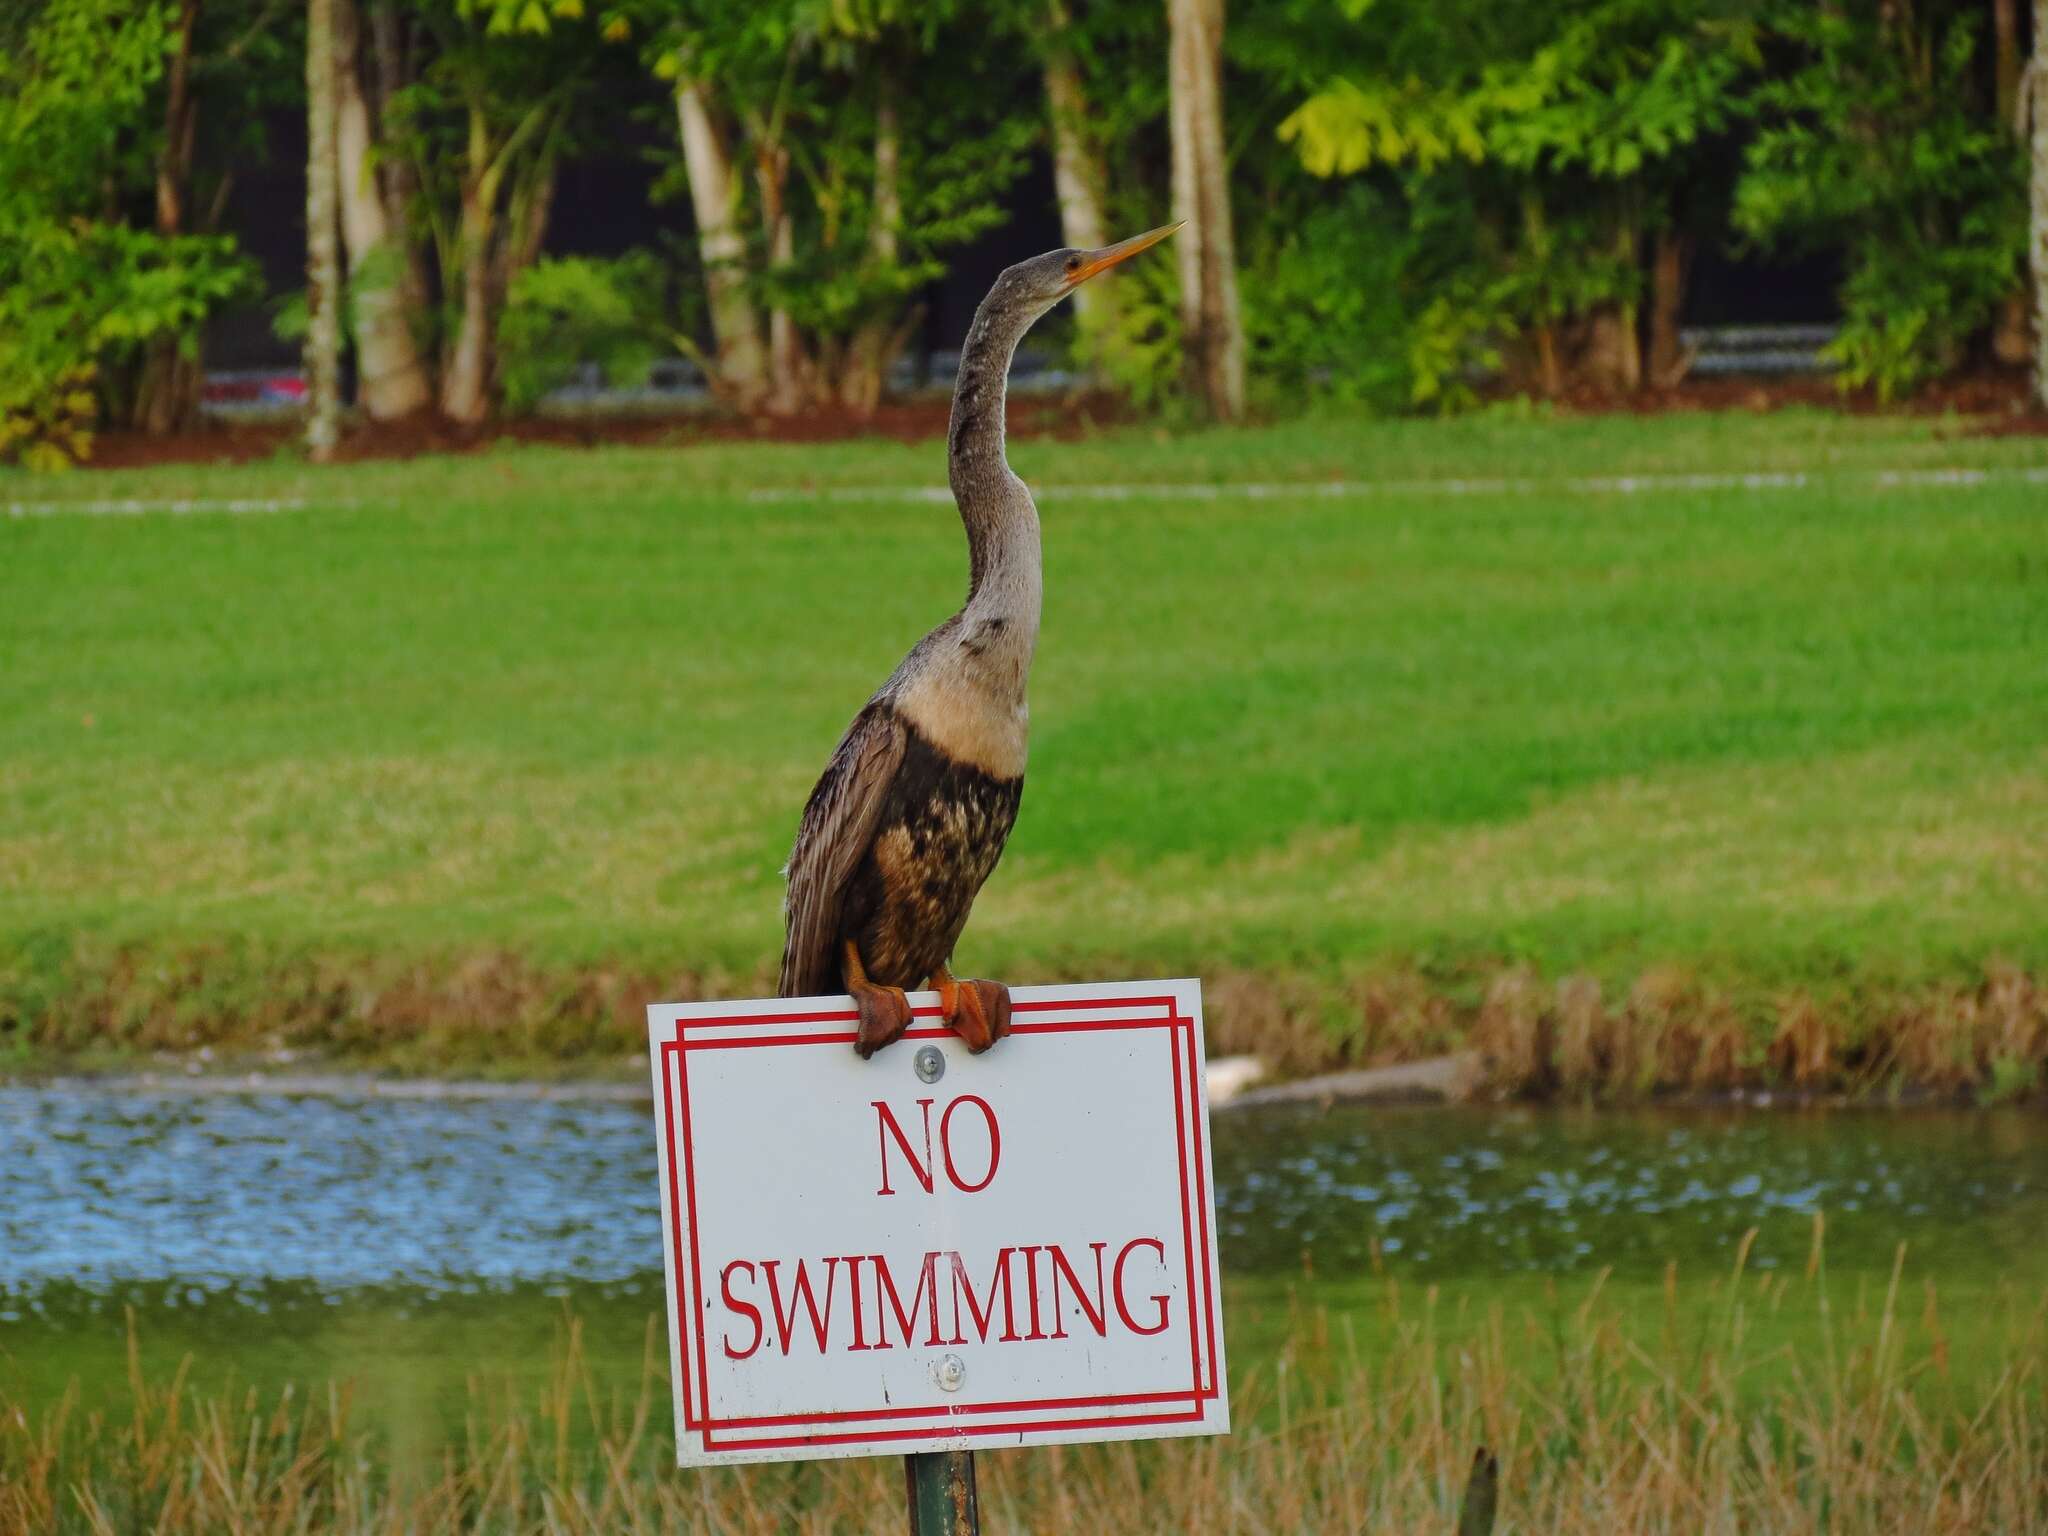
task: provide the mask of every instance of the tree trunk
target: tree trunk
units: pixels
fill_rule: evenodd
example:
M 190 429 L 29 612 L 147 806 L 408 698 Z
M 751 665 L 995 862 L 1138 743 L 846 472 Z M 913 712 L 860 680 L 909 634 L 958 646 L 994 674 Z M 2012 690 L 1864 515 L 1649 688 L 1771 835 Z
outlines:
M 491 275 L 497 181 L 486 124 L 481 107 L 472 106 L 459 229 L 460 315 L 457 334 L 442 376 L 441 412 L 451 420 L 469 426 L 480 424 L 489 413 L 492 365 L 491 328 Z
M 422 243 L 416 236 L 415 210 L 419 200 L 417 171 L 412 161 L 402 154 L 384 157 L 375 169 L 385 206 L 387 226 L 404 257 L 400 278 L 402 303 L 417 344 L 425 349 L 432 289 Z M 376 96 L 375 105 L 378 138 L 389 143 L 393 132 L 392 103 L 398 93 L 413 83 L 415 68 L 405 26 L 393 0 L 373 0 L 371 15 Z
M 1648 370 L 1652 381 L 1658 388 L 1672 388 L 1684 378 L 1692 360 L 1685 352 L 1680 330 L 1686 279 L 1691 259 L 1692 239 L 1671 228 L 1664 228 L 1657 234 L 1652 262 L 1652 301 L 1650 321 Z
M 339 266 L 335 136 L 334 0 L 309 0 L 306 67 L 308 98 L 307 259 L 307 297 L 309 320 L 306 345 L 307 403 L 307 447 L 315 463 L 331 459 L 338 438 Z
M 1539 373 L 1540 389 L 1545 397 L 1555 399 L 1563 393 L 1563 372 L 1555 323 L 1545 320 L 1534 327 Z
M 491 278 L 491 298 L 494 305 L 502 304 L 515 278 L 540 258 L 559 180 L 557 153 L 551 144 L 534 161 L 518 181 L 505 217 L 506 237 L 498 242 Z
M 1185 363 L 1191 390 L 1216 420 L 1234 421 L 1243 415 L 1244 343 L 1238 300 L 1221 105 L 1222 0 L 1167 0 L 1170 24 L 1170 72 L 1174 213 L 1191 226 L 1178 242 Z
M 1995 55 L 1995 99 L 1999 122 L 2014 124 L 2020 88 L 2025 68 L 2019 49 L 2018 0 L 1993 0 Z
M 427 408 L 432 398 L 425 363 L 419 351 L 405 297 L 402 255 L 392 241 L 388 208 L 373 165 L 375 132 L 359 63 L 360 28 L 356 0 L 334 0 L 336 66 L 336 135 L 341 223 L 351 279 L 349 290 L 357 353 L 358 401 L 374 421 L 396 420 Z
M 2007 124 L 2025 148 L 2026 126 L 2020 119 L 2021 84 L 2028 70 L 2019 49 L 2019 0 L 1993 0 L 1996 104 L 1999 122 Z M 1999 363 L 2024 367 L 2031 354 L 2028 332 L 2028 275 L 2022 271 L 2018 290 L 2002 301 L 1993 319 L 1991 341 L 1993 356 Z
M 877 268 L 887 268 L 898 262 L 901 201 L 899 177 L 900 129 L 896 104 L 897 80 L 892 66 L 882 65 L 874 147 L 875 166 L 872 219 L 869 230 L 869 256 Z M 886 372 L 901 341 L 895 313 L 883 311 L 864 322 L 855 334 L 840 382 L 840 401 L 861 416 L 872 415 L 880 402 Z
M 185 232 L 187 204 L 190 192 L 197 103 L 192 84 L 195 31 L 201 7 L 200 0 L 181 0 L 176 43 L 166 74 L 166 101 L 162 143 L 155 171 L 155 232 L 170 238 Z M 180 335 L 160 333 L 148 342 L 136 388 L 133 423 L 151 435 L 167 435 L 191 423 L 197 412 L 203 373 L 196 359 L 185 355 Z
M 770 310 L 768 332 L 769 392 L 764 405 L 772 415 L 794 415 L 804 404 L 804 371 L 802 345 L 793 316 L 780 307 Z M 794 229 L 784 197 L 790 162 L 788 151 L 779 145 L 762 143 L 757 152 L 757 179 L 761 196 L 763 224 L 771 267 L 786 267 L 794 261 Z
M 1643 373 L 1639 305 L 1633 300 L 1617 300 L 1592 312 L 1587 362 L 1595 383 L 1603 388 L 1630 394 L 1640 388 Z M 1640 240 L 1632 218 L 1621 218 L 1616 231 L 1615 255 L 1625 270 L 1637 270 L 1640 260 Z
M 1056 1 L 1050 8 L 1050 33 L 1042 71 L 1052 130 L 1054 175 L 1064 245 L 1076 249 L 1096 249 L 1111 243 L 1103 208 L 1103 192 L 1108 182 L 1101 160 L 1087 133 L 1088 107 L 1080 70 L 1070 50 L 1059 39 L 1068 22 L 1065 7 Z M 1093 363 L 1118 330 L 1118 289 L 1114 283 L 1088 283 L 1072 295 L 1085 356 Z
M 2031 76 L 2031 201 L 2030 246 L 2035 306 L 2035 345 L 2036 391 L 2039 404 L 2048 409 L 2048 0 L 2034 0 L 2034 46 Z
M 742 186 L 702 85 L 685 82 L 676 91 L 677 118 L 694 213 L 714 346 L 716 377 L 708 381 L 715 392 L 742 412 L 756 410 L 768 392 L 769 381 L 758 316 L 746 286 L 746 243 L 738 225 Z
M 460 289 L 461 310 L 457 333 L 444 372 L 440 405 L 442 414 L 460 424 L 473 426 L 482 423 L 489 414 L 489 386 L 492 369 L 490 337 L 490 238 L 494 220 L 490 209 L 469 192 L 464 198 L 461 218 Z
M 164 138 L 156 169 L 156 226 L 159 233 L 174 234 L 183 231 L 184 205 L 188 190 L 196 112 L 191 85 L 193 43 L 201 0 L 181 0 L 177 45 L 167 72 Z

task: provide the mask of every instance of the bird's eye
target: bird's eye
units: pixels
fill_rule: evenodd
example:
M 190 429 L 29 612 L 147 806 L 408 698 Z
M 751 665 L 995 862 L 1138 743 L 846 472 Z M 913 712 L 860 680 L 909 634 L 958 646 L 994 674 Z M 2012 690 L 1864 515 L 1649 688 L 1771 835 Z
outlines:
M 1079 270 L 1081 263 L 1081 259 L 1077 253 L 1068 257 L 1065 262 L 1065 268 L 1069 273 Z

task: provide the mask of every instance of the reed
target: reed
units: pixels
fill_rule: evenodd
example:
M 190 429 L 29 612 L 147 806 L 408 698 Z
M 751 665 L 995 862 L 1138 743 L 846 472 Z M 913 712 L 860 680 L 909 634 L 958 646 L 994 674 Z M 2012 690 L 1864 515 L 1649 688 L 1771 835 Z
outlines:
M 1962 1102 L 2037 1099 L 2048 1090 L 2048 981 L 2009 962 L 1993 960 L 1969 981 L 1827 989 L 1717 985 L 1677 965 L 1654 966 L 1616 990 L 1581 972 L 1548 977 L 1527 966 L 1480 968 L 1448 979 L 1390 966 L 1352 977 L 1220 967 L 1205 973 L 1205 1014 L 1211 1055 L 1255 1053 L 1280 1077 L 1409 1062 L 1463 1050 L 1475 1053 L 1478 1083 L 1491 1097 L 1625 1102 L 1755 1091 L 1868 1099 L 1910 1095 Z M 665 972 L 622 965 L 541 967 L 507 950 L 423 965 L 394 955 L 343 963 L 302 954 L 102 949 L 85 943 L 73 961 L 15 992 L 0 952 L 0 1071 L 144 1065 L 204 1051 L 233 1074 L 277 1064 L 496 1077 L 640 1074 L 647 1003 L 762 994 L 774 981 L 766 971 Z M 1010 981 L 1076 980 L 1117 970 L 1116 966 L 1025 971 Z
M 1488 1312 L 1475 1327 L 1447 1327 L 1434 1294 L 1386 1280 L 1377 1301 L 1397 1326 L 1397 1348 L 1363 1355 L 1341 1315 L 1301 1310 L 1284 1345 L 1235 1377 L 1236 1434 L 1220 1439 L 997 1452 L 981 1457 L 983 1527 L 990 1532 L 1452 1532 L 1479 1451 L 1499 1459 L 1497 1532 L 1587 1533 L 2048 1532 L 2048 1299 L 2038 1292 L 2012 1310 L 1998 1366 L 1967 1381 L 1952 1373 L 1938 1296 L 1906 1281 L 1903 1260 L 1875 1285 L 1830 1280 L 1818 1229 L 1805 1274 L 1746 1272 L 1683 1282 L 1668 1270 L 1661 1311 L 1616 1307 L 1601 1278 L 1554 1317 Z M 475 1383 L 467 1425 L 411 1471 L 396 1471 L 388 1447 L 353 1423 L 345 1386 L 275 1396 L 193 1393 L 182 1371 L 152 1382 L 134 1362 L 122 1411 L 85 1412 L 77 1392 L 40 1410 L 0 1399 L 0 1531 L 9 1536 L 330 1532 L 337 1536 L 596 1536 L 600 1533 L 893 1533 L 904 1529 L 900 1468 L 888 1459 L 685 1474 L 669 1467 L 668 1394 L 654 1325 L 638 1385 L 622 1391 L 594 1380 L 572 1323 L 545 1389 L 522 1403 Z M 1766 1313 L 1801 1317 L 1797 1346 L 1760 1344 Z

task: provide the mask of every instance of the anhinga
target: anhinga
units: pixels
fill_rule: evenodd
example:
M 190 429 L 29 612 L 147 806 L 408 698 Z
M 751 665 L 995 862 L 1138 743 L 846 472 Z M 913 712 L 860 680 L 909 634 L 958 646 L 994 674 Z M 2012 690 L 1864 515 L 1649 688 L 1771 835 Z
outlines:
M 1009 1031 L 1008 989 L 995 982 L 956 980 L 948 966 L 978 890 L 998 861 L 1020 804 L 1027 749 L 1027 681 L 1039 630 L 1042 586 L 1039 522 L 1033 498 L 1004 458 L 1006 379 L 1016 347 L 1032 323 L 1082 283 L 1166 238 L 1178 223 L 1096 251 L 1057 250 L 1013 266 L 1001 273 L 976 313 L 961 354 L 948 434 L 949 478 L 970 545 L 970 581 L 966 605 L 920 641 L 853 720 L 806 805 L 787 871 L 786 936 L 778 990 L 787 998 L 847 990 L 860 1010 L 856 1048 L 864 1058 L 897 1038 L 912 1021 L 905 991 L 930 981 L 941 996 L 944 1018 L 972 1050 L 983 1051 Z

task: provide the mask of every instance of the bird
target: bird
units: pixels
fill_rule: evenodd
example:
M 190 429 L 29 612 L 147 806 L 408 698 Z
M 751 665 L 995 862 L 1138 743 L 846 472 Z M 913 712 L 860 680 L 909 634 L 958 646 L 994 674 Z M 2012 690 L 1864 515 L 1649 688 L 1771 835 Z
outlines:
M 1005 985 L 953 976 L 952 953 L 980 889 L 997 864 L 1020 807 L 1027 754 L 1027 684 L 1039 634 L 1042 594 L 1040 522 L 1031 493 L 1004 456 L 1007 375 L 1019 341 L 1037 320 L 1083 284 L 1157 244 L 1182 226 L 1175 222 L 1103 248 L 1054 250 L 1004 269 L 978 308 L 962 348 L 946 438 L 950 487 L 965 529 L 969 553 L 969 587 L 964 605 L 920 640 L 853 718 L 806 803 L 788 864 L 780 997 L 850 994 L 860 1017 L 854 1048 L 864 1060 L 899 1037 L 912 1022 L 906 992 L 930 984 L 939 994 L 943 1019 L 972 1053 L 984 1052 L 1009 1032 L 1011 1004 Z

